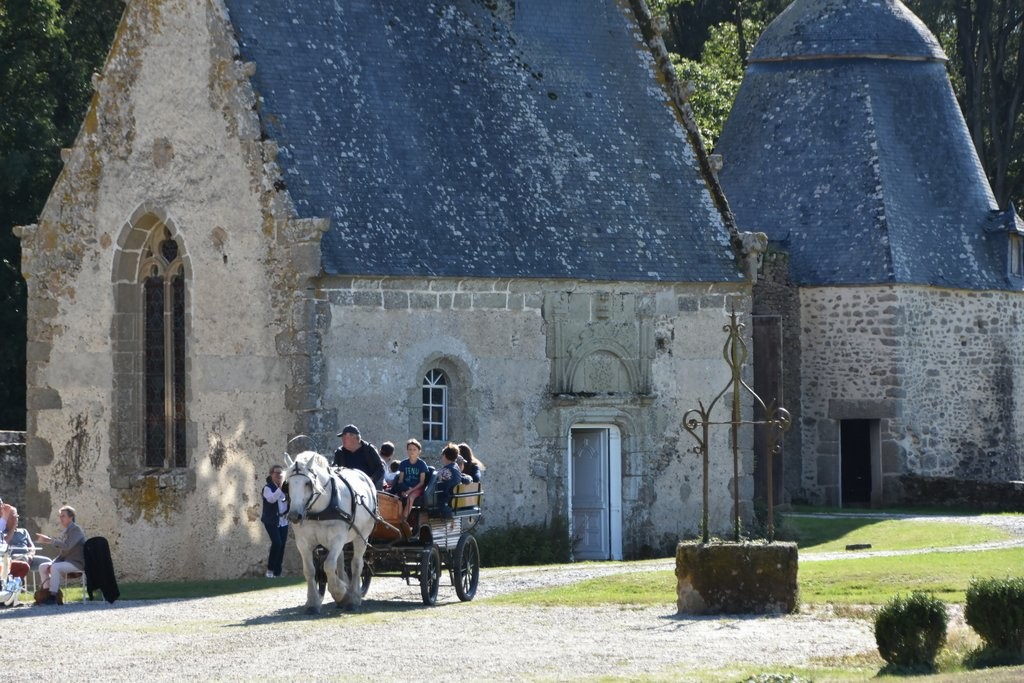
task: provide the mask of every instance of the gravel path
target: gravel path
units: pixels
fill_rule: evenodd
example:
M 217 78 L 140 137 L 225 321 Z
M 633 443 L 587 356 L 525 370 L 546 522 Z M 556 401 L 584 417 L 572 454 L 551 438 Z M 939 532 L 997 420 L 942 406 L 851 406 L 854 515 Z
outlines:
M 781 616 L 677 617 L 674 604 L 655 607 L 529 608 L 489 604 L 488 596 L 572 582 L 612 573 L 673 569 L 674 559 L 643 562 L 578 564 L 557 567 L 483 570 L 476 600 L 461 604 L 443 576 L 438 605 L 430 609 L 421 605 L 418 588 L 394 578 L 375 577 L 363 609 L 356 614 L 325 607 L 323 616 L 308 616 L 303 612 L 304 589 L 294 584 L 234 595 L 188 600 L 75 604 L 61 607 L 25 607 L 0 610 L 0 641 L 17 665 L 4 670 L 5 681 L 74 680 L 378 680 L 382 679 L 471 681 L 488 680 L 587 680 L 600 676 L 628 679 L 699 680 L 701 671 L 720 669 L 773 671 L 776 666 L 812 664 L 816 660 L 876 652 L 871 623 L 818 612 Z M 415 650 L 415 666 L 397 665 L 393 652 L 405 663 L 410 650 Z M 1012 530 L 1024 545 L 1024 518 Z M 999 517 L 957 518 L 982 524 Z

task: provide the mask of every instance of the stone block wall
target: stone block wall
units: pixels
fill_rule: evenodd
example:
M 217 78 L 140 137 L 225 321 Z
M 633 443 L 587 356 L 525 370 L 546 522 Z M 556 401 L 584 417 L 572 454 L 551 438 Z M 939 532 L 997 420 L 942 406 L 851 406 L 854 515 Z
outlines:
M 932 506 L 938 501 L 942 505 L 997 512 L 1024 512 L 1024 481 L 965 481 L 961 479 L 949 477 L 924 477 L 913 475 L 902 475 L 900 479 L 901 497 L 897 502 L 909 505 Z
M 880 422 L 882 497 L 888 502 L 901 499 L 901 474 L 994 481 L 1021 479 L 1024 426 L 1019 408 L 1024 397 L 1019 378 L 1024 370 L 1024 355 L 1016 349 L 1024 327 L 1024 295 L 1010 292 L 973 292 L 913 286 L 810 288 L 801 289 L 802 351 L 802 418 L 799 423 L 804 446 L 803 491 L 812 503 L 838 504 L 840 489 L 840 419 L 868 419 Z
M 25 441 L 25 432 L 0 431 L 0 498 L 5 502 L 13 505 L 21 510 L 24 504 L 25 481 L 26 476 Z
M 849 287 L 845 288 L 801 288 L 802 357 L 801 416 L 799 423 L 804 450 L 800 497 L 814 503 L 836 505 L 840 502 L 839 420 L 832 412 L 832 401 L 859 401 L 871 415 L 843 412 L 843 417 L 879 417 L 870 408 L 878 409 L 886 402 L 901 398 L 901 369 L 897 352 L 902 332 L 898 296 L 892 288 Z
M 901 389 L 905 395 L 901 432 L 903 436 L 895 456 L 906 462 L 907 470 L 919 475 L 981 481 L 1006 481 L 1024 478 L 1024 354 L 1020 345 L 1024 328 L 1024 293 L 1004 292 L 981 292 L 906 288 L 900 292 L 906 340 L 901 349 L 905 371 Z
M 720 357 L 728 311 L 734 306 L 743 314 L 749 310 L 749 290 L 744 286 L 539 281 L 368 278 L 330 280 L 320 286 L 332 308 L 323 346 L 324 428 L 318 437 L 335 445 L 337 425 L 357 423 L 366 439 L 379 445 L 385 439 L 398 443 L 422 435 L 422 378 L 434 366 L 451 378 L 450 439 L 469 442 L 487 466 L 487 524 L 534 523 L 565 515 L 569 488 L 568 439 L 574 424 L 613 425 L 622 434 L 621 472 L 623 545 L 626 557 L 673 546 L 680 536 L 697 533 L 702 487 L 699 459 L 689 450 L 695 445 L 680 424 L 683 412 L 709 400 L 728 383 L 729 370 Z M 713 434 L 712 525 L 719 534 L 730 529 L 732 474 L 727 429 Z M 739 486 L 748 517 L 752 492 L 750 445 L 747 438 Z M 442 442 L 426 442 L 426 462 L 437 465 Z

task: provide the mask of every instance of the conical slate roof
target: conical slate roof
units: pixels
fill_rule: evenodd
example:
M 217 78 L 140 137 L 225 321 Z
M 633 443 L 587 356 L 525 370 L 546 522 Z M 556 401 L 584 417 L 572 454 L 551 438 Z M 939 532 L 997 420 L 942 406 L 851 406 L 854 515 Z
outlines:
M 725 163 L 719 177 L 741 230 L 762 231 L 790 254 L 791 277 L 803 285 L 914 283 L 973 289 L 1007 288 L 1006 231 L 993 228 L 992 213 L 998 208 L 967 131 L 934 39 L 901 4 L 892 0 L 797 0 L 766 31 L 758 45 L 716 149 Z
M 946 56 L 938 42 L 925 25 L 898 0 L 794 0 L 764 31 L 750 55 L 749 62 L 786 59 L 817 58 L 829 56 L 865 56 L 945 60 Z
M 300 215 L 331 220 L 322 244 L 322 263 L 327 274 L 577 278 L 598 280 L 741 281 L 722 217 L 711 198 L 694 151 L 656 76 L 652 54 L 638 39 L 636 19 L 617 0 L 562 0 L 550 3 L 395 0 L 357 2 L 326 0 L 225 0 L 243 59 L 257 63 L 253 82 L 266 135 L 277 143 L 285 182 Z

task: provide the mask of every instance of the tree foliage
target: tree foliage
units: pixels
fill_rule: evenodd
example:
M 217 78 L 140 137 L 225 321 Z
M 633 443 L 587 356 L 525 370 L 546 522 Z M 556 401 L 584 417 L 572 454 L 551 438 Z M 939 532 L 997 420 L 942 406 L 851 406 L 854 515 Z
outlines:
M 101 65 L 124 5 L 118 0 L 21 0 L 0 3 L 0 182 L 0 331 L 0 429 L 25 429 L 25 357 L 26 293 L 20 270 L 20 245 L 11 228 L 36 221 L 60 168 L 60 149 L 73 141 L 90 98 L 90 74 Z

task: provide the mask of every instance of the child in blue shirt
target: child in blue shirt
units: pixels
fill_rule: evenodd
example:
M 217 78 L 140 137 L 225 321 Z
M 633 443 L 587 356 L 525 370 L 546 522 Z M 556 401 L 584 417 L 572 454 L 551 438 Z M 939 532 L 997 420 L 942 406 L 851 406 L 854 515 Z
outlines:
M 425 462 L 420 459 L 422 448 L 421 444 L 414 437 L 406 442 L 407 459 L 400 462 L 398 475 L 393 486 L 393 492 L 405 501 L 403 509 L 403 517 L 408 518 L 414 502 L 422 493 L 429 470 Z
M 459 447 L 450 442 L 442 451 L 442 467 L 438 473 L 437 480 L 437 503 L 443 517 L 450 518 L 454 516 L 451 504 L 454 488 L 463 483 L 470 483 L 473 479 L 461 472 L 456 462 L 459 455 Z

